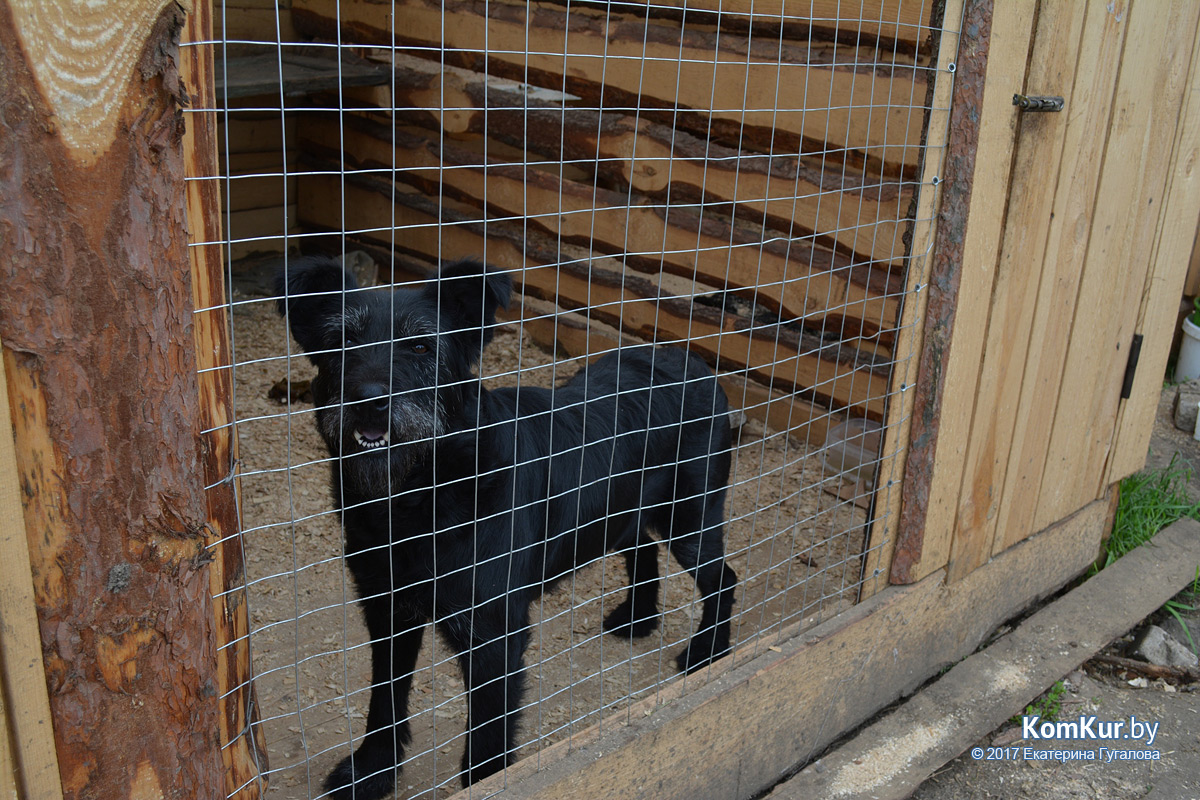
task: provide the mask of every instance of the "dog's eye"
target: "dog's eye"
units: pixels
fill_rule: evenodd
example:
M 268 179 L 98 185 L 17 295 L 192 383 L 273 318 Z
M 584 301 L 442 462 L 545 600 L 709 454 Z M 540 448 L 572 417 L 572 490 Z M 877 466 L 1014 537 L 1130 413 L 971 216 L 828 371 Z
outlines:
M 426 344 L 422 343 L 415 343 L 411 345 L 411 351 L 416 354 L 425 354 L 429 352 L 430 348 Z

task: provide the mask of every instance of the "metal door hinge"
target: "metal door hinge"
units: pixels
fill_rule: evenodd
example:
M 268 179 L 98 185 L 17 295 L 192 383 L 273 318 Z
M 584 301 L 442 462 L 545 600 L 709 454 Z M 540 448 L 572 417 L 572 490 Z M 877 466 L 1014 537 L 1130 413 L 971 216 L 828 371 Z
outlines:
M 1132 386 L 1138 363 L 1143 340 L 1143 335 L 1139 334 L 1134 334 L 1132 340 L 1129 353 L 1121 390 L 1120 398 L 1124 400 L 1130 398 L 1131 394 Z

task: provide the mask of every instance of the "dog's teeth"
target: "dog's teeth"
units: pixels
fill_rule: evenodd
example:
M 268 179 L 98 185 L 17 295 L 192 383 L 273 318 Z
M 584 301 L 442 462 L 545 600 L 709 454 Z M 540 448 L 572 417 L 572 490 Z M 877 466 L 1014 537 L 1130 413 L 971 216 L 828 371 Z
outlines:
M 375 439 L 368 439 L 357 428 L 353 433 L 356 442 L 364 449 L 375 449 L 387 445 L 390 440 L 390 431 L 384 431 L 382 437 Z

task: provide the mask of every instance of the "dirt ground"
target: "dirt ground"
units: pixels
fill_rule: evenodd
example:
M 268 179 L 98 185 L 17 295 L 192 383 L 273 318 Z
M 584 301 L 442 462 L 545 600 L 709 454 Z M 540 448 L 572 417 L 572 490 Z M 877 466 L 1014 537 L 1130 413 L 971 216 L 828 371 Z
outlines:
M 269 798 L 319 797 L 324 776 L 362 734 L 369 691 L 367 638 L 342 561 L 342 538 L 331 504 L 327 456 L 313 424 L 311 403 L 272 400 L 267 393 L 280 379 L 306 380 L 314 371 L 298 353 L 269 302 L 246 291 L 234 291 L 233 329 L 244 546 L 251 619 L 251 646 L 259 711 L 270 759 Z M 771 646 L 780 629 L 797 621 L 827 619 L 852 602 L 858 585 L 866 517 L 862 510 L 827 493 L 819 457 L 783 435 L 750 420 L 736 434 L 725 549 L 740 579 L 733 621 L 735 644 L 755 643 L 751 651 Z M 664 615 L 658 634 L 633 643 L 600 634 L 600 620 L 624 596 L 624 562 L 612 557 L 590 565 L 543 599 L 533 612 L 539 622 L 525 660 L 528 676 L 521 740 L 523 758 L 614 713 L 676 678 L 699 684 L 713 677 L 705 672 L 681 679 L 675 672 L 674 657 L 689 636 L 698 610 L 693 584 L 660 547 L 661 570 L 666 576 Z M 410 705 L 414 738 L 404 761 L 401 788 L 411 797 L 437 797 L 456 792 L 465 716 L 463 688 L 454 656 L 434 636 L 427 634 Z M 553 359 L 511 326 L 498 333 L 481 369 L 489 384 L 554 385 L 572 374 L 578 365 Z
M 1081 714 L 1095 715 L 1101 720 L 1127 720 L 1134 716 L 1141 720 L 1160 723 L 1158 738 L 1151 747 L 1161 753 L 1160 761 L 1123 762 L 977 761 L 971 757 L 970 750 L 930 778 L 912 796 L 913 800 L 991 800 L 995 798 L 1043 798 L 1047 800 L 1066 800 L 1070 798 L 1110 798 L 1114 800 L 1200 800 L 1200 690 L 1200 684 L 1178 687 L 1161 680 L 1149 681 L 1089 662 L 1067 678 L 1061 719 L 1075 719 Z M 1172 425 L 1171 412 L 1174 388 L 1163 390 L 1147 461 L 1147 468 L 1161 468 L 1177 458 L 1192 471 L 1189 489 L 1193 498 L 1200 498 L 1200 444 Z M 1025 746 L 1019 726 L 1004 726 L 974 746 L 978 747 Z M 1036 741 L 1037 750 L 1080 749 L 1080 741 Z M 1109 646 L 1105 652 L 1122 654 L 1130 636 Z

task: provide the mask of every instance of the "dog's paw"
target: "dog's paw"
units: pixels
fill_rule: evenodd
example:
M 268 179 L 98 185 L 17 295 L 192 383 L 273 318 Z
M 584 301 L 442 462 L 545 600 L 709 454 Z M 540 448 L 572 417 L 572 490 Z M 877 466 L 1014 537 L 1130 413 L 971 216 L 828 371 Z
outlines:
M 680 672 L 691 673 L 731 652 L 731 647 L 727 639 L 723 643 L 715 641 L 713 636 L 701 634 L 691 640 L 686 648 L 677 655 L 676 662 Z
M 621 637 L 641 638 L 649 635 L 657 629 L 659 616 L 656 607 L 649 607 L 650 614 L 640 614 L 635 620 L 632 603 L 626 600 L 614 609 L 604 620 L 602 625 L 605 632 Z
M 336 800 L 376 800 L 391 795 L 395 784 L 396 767 L 391 763 L 379 764 L 368 758 L 356 754 L 354 757 L 347 757 L 341 761 L 327 777 L 324 783 L 324 790 Z

